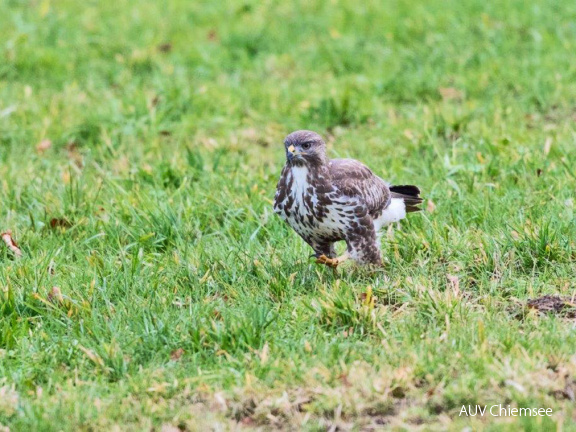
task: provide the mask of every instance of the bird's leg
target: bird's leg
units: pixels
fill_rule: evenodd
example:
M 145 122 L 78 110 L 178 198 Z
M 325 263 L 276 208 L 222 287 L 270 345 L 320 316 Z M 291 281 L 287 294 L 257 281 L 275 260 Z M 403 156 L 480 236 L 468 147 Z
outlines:
M 311 257 L 318 258 L 323 255 L 330 258 L 334 258 L 336 255 L 334 244 L 333 242 L 322 242 L 310 241 L 309 244 L 313 249 L 315 253 Z
M 312 245 L 316 253 L 312 256 L 316 257 L 316 263 L 324 264 L 330 267 L 335 268 L 349 257 L 347 252 L 340 257 L 336 257 L 336 254 L 333 242 L 319 242 Z
M 321 255 L 317 258 L 316 263 L 323 264 L 324 264 L 330 267 L 335 268 L 340 264 L 348 259 L 350 256 L 348 252 L 345 252 L 344 254 L 339 257 L 335 258 L 330 258 L 325 255 Z
M 371 219 L 366 217 L 358 220 L 359 228 L 360 229 L 349 232 L 346 239 L 347 249 L 352 259 L 353 259 L 360 264 L 368 264 L 377 266 L 381 266 L 382 262 L 377 233 L 375 231 L 373 223 Z

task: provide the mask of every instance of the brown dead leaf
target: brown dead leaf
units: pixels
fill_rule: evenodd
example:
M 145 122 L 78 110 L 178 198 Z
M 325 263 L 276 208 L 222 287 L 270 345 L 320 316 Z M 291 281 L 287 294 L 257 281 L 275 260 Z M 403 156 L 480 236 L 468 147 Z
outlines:
M 212 41 L 214 42 L 219 40 L 218 35 L 216 31 L 216 30 L 213 29 L 209 31 L 207 35 L 208 40 Z
M 55 303 L 63 303 L 63 297 L 60 288 L 56 286 L 53 286 L 49 293 L 48 292 L 47 298 L 50 302 Z
M 182 356 L 184 354 L 184 350 L 182 348 L 178 348 L 178 349 L 172 351 L 170 355 L 170 359 L 173 361 L 178 361 Z
M 438 89 L 438 90 L 441 96 L 444 100 L 462 100 L 463 98 L 463 92 L 455 88 L 451 87 L 442 87 Z
M 10 230 L 9 230 L 1 234 L 0 235 L 2 239 L 8 248 L 15 256 L 19 258 L 22 257 L 22 252 L 18 245 L 14 240 L 12 236 L 12 234 Z
M 167 53 L 171 51 L 172 49 L 172 44 L 167 42 L 161 44 L 157 46 L 158 51 L 165 53 Z
M 38 144 L 36 148 L 37 152 L 41 154 L 50 149 L 52 145 L 52 144 L 51 140 L 47 139 L 44 139 Z
M 59 227 L 64 228 L 68 228 L 72 226 L 71 222 L 64 218 L 52 218 L 50 221 L 50 227 L 54 229 L 54 228 Z
M 351 385 L 351 384 L 348 378 L 348 374 L 344 372 L 338 376 L 338 378 L 342 384 L 346 387 L 350 387 Z
M 374 307 L 376 299 L 373 294 L 373 290 L 371 286 L 368 286 L 366 292 L 361 293 L 360 295 L 360 299 L 363 305 L 365 306 Z
M 354 331 L 354 329 L 353 327 L 349 327 L 348 329 L 343 331 L 342 335 L 346 338 L 353 335 Z
M 436 206 L 434 202 L 433 201 L 429 199 L 427 202 L 427 206 L 426 208 L 427 212 L 432 213 L 436 210 Z
M 83 167 L 82 155 L 80 153 L 78 148 L 78 144 L 74 141 L 71 141 L 67 143 L 66 148 L 68 158 L 79 168 Z

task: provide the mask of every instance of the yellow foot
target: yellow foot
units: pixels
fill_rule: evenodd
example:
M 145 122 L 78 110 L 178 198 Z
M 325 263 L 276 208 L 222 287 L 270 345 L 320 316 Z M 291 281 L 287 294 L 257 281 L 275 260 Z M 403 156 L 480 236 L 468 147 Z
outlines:
M 337 267 L 339 263 L 337 258 L 330 258 L 324 255 L 320 255 L 316 260 L 316 263 L 320 264 L 324 264 L 330 267 L 335 268 Z
M 336 258 L 330 258 L 324 255 L 321 255 L 317 258 L 316 263 L 323 264 L 328 266 L 332 268 L 337 268 L 337 266 L 343 262 L 347 259 L 348 259 L 348 254 L 345 254 L 340 257 Z

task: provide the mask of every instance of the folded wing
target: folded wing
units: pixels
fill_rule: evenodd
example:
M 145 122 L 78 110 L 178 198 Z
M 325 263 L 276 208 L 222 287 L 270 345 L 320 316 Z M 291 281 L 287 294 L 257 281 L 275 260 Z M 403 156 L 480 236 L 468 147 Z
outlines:
M 353 159 L 332 159 L 329 164 L 329 168 L 333 185 L 337 187 L 343 195 L 354 197 L 360 197 L 366 205 L 370 214 L 377 215 L 390 204 L 391 194 L 388 186 L 385 181 L 373 174 L 371 170 L 363 164 Z

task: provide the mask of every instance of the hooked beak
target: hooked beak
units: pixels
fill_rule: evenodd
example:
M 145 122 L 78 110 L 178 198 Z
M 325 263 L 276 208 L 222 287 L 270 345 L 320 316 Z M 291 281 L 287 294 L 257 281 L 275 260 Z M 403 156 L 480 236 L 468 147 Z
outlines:
M 306 154 L 295 149 L 294 145 L 290 145 L 287 149 L 287 152 L 288 160 L 292 160 L 295 157 Z

